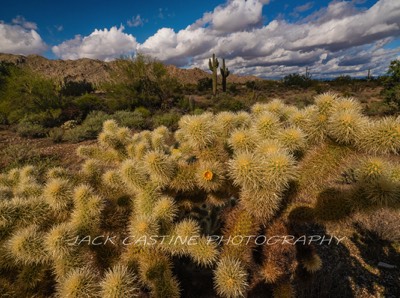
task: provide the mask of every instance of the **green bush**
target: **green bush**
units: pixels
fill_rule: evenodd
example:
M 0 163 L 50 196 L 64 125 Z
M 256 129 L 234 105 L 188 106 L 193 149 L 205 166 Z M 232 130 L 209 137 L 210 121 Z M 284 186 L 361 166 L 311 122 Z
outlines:
M 63 104 L 58 96 L 55 83 L 51 80 L 43 77 L 33 72 L 26 68 L 14 67 L 9 67 L 7 71 L 6 75 L 2 74 L 2 87 L 0 91 L 0 113 L 6 118 L 9 123 L 16 123 L 25 116 L 31 114 L 50 113 L 55 110 L 61 109 Z
M 183 97 L 179 99 L 176 105 L 178 108 L 183 110 L 187 112 L 192 112 L 195 108 L 195 103 L 194 99 L 190 96 L 188 97 Z
M 107 108 L 103 100 L 102 100 L 97 96 L 93 94 L 85 94 L 73 100 L 73 104 L 81 111 L 81 117 L 84 118 L 91 112 L 89 111 L 95 111 L 106 110 Z
M 167 113 L 156 115 L 153 118 L 153 127 L 155 128 L 159 126 L 165 126 L 173 130 L 175 130 L 177 128 L 177 124 L 179 120 L 182 115 L 180 113 L 172 111 Z
M 136 112 L 122 111 L 117 111 L 110 117 L 113 119 L 117 121 L 119 125 L 135 129 L 143 129 L 147 128 L 148 124 L 146 120 L 142 115 L 141 113 L 134 111 Z
M 387 103 L 396 105 L 399 110 L 400 106 L 400 60 L 393 60 L 390 64 L 389 69 L 388 69 L 386 78 L 384 80 L 384 88 L 382 92 L 384 96 Z
M 88 139 L 95 139 L 102 128 L 102 123 L 107 120 L 110 119 L 110 115 L 106 114 L 105 112 L 99 111 L 92 111 L 86 118 L 82 123 L 82 124 L 76 127 L 69 130 L 65 131 L 64 138 L 66 141 L 73 142 L 79 142 Z
M 141 116 L 145 118 L 150 117 L 151 113 L 148 109 L 142 106 L 138 107 L 134 110 L 135 113 L 139 113 Z
M 204 111 L 204 110 L 200 108 L 196 108 L 193 112 L 193 115 L 199 115 L 205 112 Z
M 341 75 L 337 77 L 331 82 L 335 83 L 335 85 L 348 85 L 352 83 L 353 81 L 352 77 L 349 75 Z
M 51 140 L 55 143 L 61 143 L 63 140 L 64 130 L 62 128 L 58 127 L 53 127 L 49 132 L 49 136 Z
M 18 135 L 23 137 L 38 138 L 46 137 L 47 133 L 48 133 L 48 129 L 44 128 L 42 125 L 30 122 L 29 120 L 23 119 L 17 126 L 17 131 Z
M 73 143 L 77 143 L 83 141 L 87 139 L 93 139 L 96 137 L 93 137 L 91 133 L 89 133 L 87 129 L 84 126 L 80 125 L 72 129 L 65 131 L 63 138 L 64 140 Z
M 93 92 L 95 90 L 94 89 L 91 83 L 84 80 L 82 81 L 71 81 L 65 82 L 60 91 L 60 94 L 64 96 L 80 96 L 84 94 Z
M 216 111 L 239 111 L 245 109 L 246 109 L 246 105 L 241 101 L 232 97 L 228 96 L 221 96 L 223 97 L 219 97 L 215 105 Z
M 238 85 L 234 83 L 230 83 L 229 85 L 228 83 L 228 88 L 229 92 L 234 93 L 232 94 L 236 94 L 238 91 Z
M 211 90 L 212 88 L 212 79 L 207 77 L 204 78 L 200 79 L 199 79 L 197 83 L 197 90 L 201 92 Z
M 303 75 L 296 73 L 292 73 L 294 74 L 290 74 L 284 77 L 283 80 L 284 85 L 291 87 L 294 86 L 294 87 L 307 88 L 311 86 L 313 82 L 310 78 L 305 75 Z

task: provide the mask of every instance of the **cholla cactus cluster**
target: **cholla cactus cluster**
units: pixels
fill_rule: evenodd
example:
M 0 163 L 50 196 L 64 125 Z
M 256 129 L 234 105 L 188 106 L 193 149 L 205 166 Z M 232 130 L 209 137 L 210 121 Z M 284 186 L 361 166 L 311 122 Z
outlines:
M 249 112 L 190 115 L 182 117 L 177 131 L 173 133 L 165 127 L 133 134 L 112 120 L 106 121 L 95 145 L 81 146 L 77 153 L 85 160 L 78 174 L 59 168 L 50 169 L 45 177 L 39 177 L 32 166 L 13 170 L 0 176 L 1 274 L 0 285 L 3 292 L 11 296 L 50 295 L 54 293 L 60 297 L 136 297 L 141 290 L 148 289 L 153 297 L 180 297 L 179 281 L 173 272 L 173 258 L 189 257 L 196 266 L 213 268 L 215 292 L 222 297 L 242 297 L 260 282 L 273 285 L 275 297 L 287 297 L 293 294 L 292 282 L 298 265 L 309 273 L 317 272 L 323 263 L 312 246 L 262 246 L 262 261 L 254 259 L 255 241 L 221 242 L 215 236 L 231 239 L 247 236 L 269 236 L 291 234 L 305 221 L 339 220 L 357 211 L 367 211 L 380 206 L 398 208 L 400 204 L 400 166 L 389 159 L 400 153 L 400 120 L 392 117 L 373 121 L 362 115 L 361 106 L 354 100 L 327 93 L 317 97 L 314 105 L 301 109 L 286 105 L 278 99 L 265 104 L 255 104 Z M 307 203 L 301 200 L 302 185 L 306 185 L 309 173 L 304 170 L 315 162 L 325 163 L 317 153 L 326 148 L 343 148 L 362 157 L 354 163 L 356 181 L 347 188 L 322 187 Z M 337 165 L 343 161 L 340 156 L 334 160 Z M 94 241 L 103 240 L 99 246 Z

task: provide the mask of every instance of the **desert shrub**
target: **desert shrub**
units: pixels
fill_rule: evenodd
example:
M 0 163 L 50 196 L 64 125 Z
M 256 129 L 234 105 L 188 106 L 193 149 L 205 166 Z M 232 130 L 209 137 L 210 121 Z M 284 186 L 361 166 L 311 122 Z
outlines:
M 78 125 L 78 122 L 75 120 L 69 120 L 65 122 L 61 125 L 62 130 L 63 129 L 64 130 L 68 130 L 74 128 Z
M 81 96 L 87 93 L 91 93 L 95 90 L 94 89 L 91 83 L 84 80 L 82 81 L 65 81 L 60 91 L 60 94 L 64 96 L 72 96 L 74 97 Z
M 105 83 L 100 88 L 106 92 L 106 96 L 103 96 L 104 103 L 109 111 L 126 110 L 132 110 L 139 105 L 139 101 L 137 96 L 137 92 L 135 91 L 131 85 L 124 83 Z
M 147 108 L 156 109 L 160 108 L 163 102 L 177 94 L 181 94 L 181 84 L 174 78 L 170 77 L 164 64 L 148 56 L 139 53 L 134 57 L 127 57 L 122 59 L 118 59 L 115 63 L 117 73 L 122 82 L 117 85 L 112 85 L 111 89 L 114 95 L 118 95 L 118 93 L 126 93 L 123 97 L 129 106 L 119 109 L 127 109 L 131 110 L 138 106 L 143 106 Z M 114 90 L 116 86 L 120 90 Z
M 25 114 L 25 115 L 21 121 L 30 122 L 32 123 L 41 125 L 45 127 L 51 127 L 56 126 L 60 124 L 60 116 L 63 110 L 59 109 L 48 109 L 47 111 L 43 112 L 33 113 L 29 113 Z
M 124 126 L 131 128 L 138 129 L 142 129 L 146 128 L 148 124 L 146 120 L 142 115 L 142 113 L 135 111 L 136 112 L 122 111 L 118 111 L 111 115 L 111 118 L 116 120 L 119 125 Z
M 393 60 L 391 62 L 387 72 L 387 75 L 384 80 L 384 88 L 382 92 L 383 96 L 384 96 L 387 103 L 396 105 L 398 109 L 400 106 L 400 60 Z
M 184 97 L 180 98 L 176 104 L 176 107 L 186 112 L 192 112 L 196 107 L 196 105 L 194 99 L 190 96 L 188 97 Z
M 59 99 L 55 83 L 51 80 L 43 77 L 38 74 L 33 72 L 27 68 L 21 68 L 16 66 L 8 68 L 8 74 L 4 78 L 3 87 L 1 91 L 0 112 L 7 120 L 10 123 L 16 123 L 24 117 L 30 114 L 50 113 L 55 110 L 61 109 L 63 104 Z
M 247 81 L 245 85 L 247 89 L 255 90 L 253 89 L 255 89 L 257 85 L 256 81 Z
M 17 126 L 17 134 L 23 137 L 39 138 L 46 137 L 47 133 L 48 133 L 48 129 L 44 128 L 43 126 L 39 124 L 33 123 L 31 121 L 27 120 L 23 119 L 25 120 L 20 121 Z
M 348 85 L 352 84 L 353 80 L 353 78 L 349 75 L 341 75 L 333 79 L 333 81 L 332 81 L 335 85 L 340 86 L 344 85 Z
M 86 128 L 80 125 L 79 126 L 64 132 L 63 139 L 64 140 L 68 142 L 75 143 L 77 143 L 85 140 L 94 138 L 93 136 L 94 134 L 88 132 Z
M 110 119 L 110 115 L 106 114 L 105 112 L 99 111 L 94 111 L 90 113 L 82 123 L 82 124 L 75 127 L 66 131 L 65 130 L 64 139 L 67 141 L 76 143 L 88 139 L 92 139 L 96 138 L 102 127 L 102 123 L 107 120 Z
M 283 80 L 284 85 L 291 87 L 295 87 L 306 88 L 310 87 L 313 83 L 312 79 L 306 76 L 307 75 L 303 75 L 296 73 L 292 73 L 294 74 L 290 74 L 284 77 Z
M 396 105 L 391 104 L 384 102 L 372 101 L 374 102 L 367 103 L 365 106 L 365 113 L 370 116 L 377 116 L 388 115 L 393 114 L 393 111 L 397 109 Z
M 3 294 L 19 297 L 45 296 L 80 297 L 108 295 L 124 297 L 144 292 L 152 297 L 179 297 L 184 284 L 177 278 L 206 279 L 215 286 L 213 292 L 210 286 L 206 296 L 237 297 L 249 295 L 253 290 L 270 288 L 277 297 L 291 297 L 304 280 L 296 277 L 297 272 L 306 277 L 317 273 L 331 258 L 323 260 L 308 239 L 295 245 L 266 243 L 267 239 L 283 235 L 305 235 L 307 229 L 315 230 L 315 226 L 351 218 L 356 213 L 367 213 L 381 208 L 400 209 L 400 165 L 394 157 L 400 154 L 400 123 L 394 117 L 376 120 L 363 116 L 359 102 L 329 93 L 319 95 L 312 106 L 302 109 L 287 105 L 279 100 L 255 104 L 249 111 L 212 113 L 208 112 L 197 115 L 183 115 L 178 122 L 178 129 L 174 132 L 163 126 L 135 133 L 111 120 L 105 121 L 95 144 L 79 146 L 77 153 L 83 160 L 79 171 L 73 173 L 61 168 L 53 168 L 43 176 L 37 175 L 33 167 L 12 169 L 0 176 L 0 192 L 6 199 L 0 202 L 4 262 L 0 262 Z M 345 188 L 334 183 L 351 160 L 356 179 Z M 48 288 L 37 287 L 29 274 L 13 279 L 22 270 L 39 272 L 34 280 L 50 283 Z M 100 235 L 116 235 L 115 242 L 96 246 Z M 73 246 L 69 240 L 82 235 L 90 237 Z M 184 293 L 195 297 L 200 293 L 184 287 Z M 102 118 L 101 113 L 92 118 Z M 358 154 L 364 158 L 354 158 Z
M 91 111 L 95 111 L 106 110 L 106 107 L 104 101 L 97 96 L 93 94 L 85 94 L 73 100 L 73 104 L 79 109 L 82 118 L 85 118 Z
M 216 111 L 237 111 L 244 110 L 246 107 L 246 105 L 241 101 L 233 97 L 228 96 L 218 97 L 216 104 L 215 102 L 215 107 Z
M 55 143 L 61 143 L 63 140 L 64 133 L 64 129 L 60 127 L 55 127 L 51 129 L 50 130 L 48 134 L 50 139 Z
M 151 114 L 151 112 L 147 109 L 146 108 L 141 106 L 142 107 L 139 107 L 135 108 L 134 112 L 139 114 L 143 117 L 146 118 L 150 116 Z
M 155 115 L 153 117 L 153 127 L 155 128 L 159 126 L 165 126 L 173 130 L 177 128 L 177 124 L 181 116 L 181 114 L 177 112 L 173 111 L 167 113 Z
M 237 94 L 238 92 L 238 85 L 234 83 L 230 83 L 232 84 L 228 84 L 228 90 L 230 93 Z
M 198 80 L 197 85 L 197 90 L 201 92 L 211 90 L 212 88 L 212 79 L 207 77 L 206 77 Z
M 199 115 L 205 112 L 204 110 L 200 108 L 196 108 L 195 110 L 194 108 L 193 115 Z
M 110 115 L 106 114 L 105 112 L 99 111 L 91 111 L 82 123 L 82 125 L 86 127 L 91 130 L 99 132 L 100 130 L 101 132 L 102 123 L 110 118 Z

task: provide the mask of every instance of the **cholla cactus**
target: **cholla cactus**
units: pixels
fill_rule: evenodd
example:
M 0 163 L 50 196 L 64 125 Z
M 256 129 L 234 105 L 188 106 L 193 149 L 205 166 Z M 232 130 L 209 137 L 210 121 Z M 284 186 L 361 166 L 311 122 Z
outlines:
M 14 169 L 0 175 L 0 253 L 4 256 L 0 261 L 0 272 L 15 272 L 18 278 L 12 280 L 0 273 L 0 280 L 8 295 L 27 297 L 49 294 L 38 293 L 40 284 L 48 284 L 52 295 L 63 297 L 125 297 L 139 295 L 141 290 L 151 291 L 151 297 L 180 297 L 179 276 L 174 276 L 173 263 L 181 257 L 201 268 L 211 267 L 214 271 L 215 292 L 222 297 L 242 297 L 260 282 L 270 284 L 276 297 L 292 296 L 295 291 L 291 283 L 291 277 L 298 266 L 309 273 L 316 273 L 325 262 L 310 245 L 305 248 L 262 245 L 260 260 L 255 260 L 253 251 L 258 244 L 244 237 L 271 236 L 278 234 L 300 233 L 304 222 L 315 221 L 321 224 L 346 218 L 354 212 L 370 211 L 382 207 L 398 208 L 400 204 L 400 166 L 393 163 L 392 156 L 400 153 L 399 120 L 392 118 L 372 120 L 363 115 L 360 105 L 353 99 L 343 98 L 329 93 L 318 96 L 314 105 L 303 109 L 291 107 L 278 100 L 254 105 L 249 112 L 206 114 L 182 117 L 177 131 L 173 134 L 165 127 L 133 134 L 126 128 L 120 127 L 112 120 L 106 121 L 96 144 L 80 147 L 77 152 L 84 160 L 80 170 L 74 174 L 60 168 L 51 169 L 41 178 L 34 167 Z M 355 172 L 355 181 L 345 187 L 336 183 L 341 173 L 350 167 Z M 17 293 L 7 285 L 11 282 L 22 283 Z M 235 239 L 235 244 L 227 243 L 225 239 Z

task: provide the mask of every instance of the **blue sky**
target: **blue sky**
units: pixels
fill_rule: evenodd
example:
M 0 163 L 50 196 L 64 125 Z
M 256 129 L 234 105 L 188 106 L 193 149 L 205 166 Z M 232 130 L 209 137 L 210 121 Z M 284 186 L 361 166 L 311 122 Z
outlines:
M 399 58 L 400 44 L 400 0 L 308 1 L 254 0 L 150 1 L 81 1 L 71 0 L 56 3 L 48 0 L 36 1 L 19 0 L 3 4 L 0 14 L 0 52 L 19 54 L 39 54 L 52 59 L 76 59 L 85 57 L 109 61 L 124 55 L 132 55 L 139 51 L 153 56 L 167 63 L 183 67 L 195 67 L 206 68 L 207 57 L 214 52 L 220 57 L 227 58 L 228 66 L 237 74 L 252 74 L 265 77 L 275 77 L 294 72 L 300 72 L 307 66 L 320 77 L 331 77 L 339 74 L 362 75 L 369 68 L 376 74 L 382 74 L 391 60 Z

